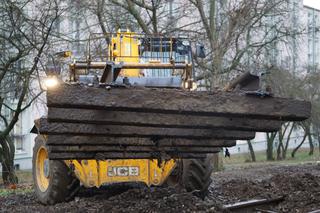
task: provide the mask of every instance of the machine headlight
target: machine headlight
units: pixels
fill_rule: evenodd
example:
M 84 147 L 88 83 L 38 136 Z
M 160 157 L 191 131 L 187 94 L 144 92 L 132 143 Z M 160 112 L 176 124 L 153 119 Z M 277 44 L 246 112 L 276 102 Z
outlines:
M 56 76 L 51 76 L 47 77 L 44 81 L 44 84 L 47 89 L 55 87 L 59 84 L 59 82 Z

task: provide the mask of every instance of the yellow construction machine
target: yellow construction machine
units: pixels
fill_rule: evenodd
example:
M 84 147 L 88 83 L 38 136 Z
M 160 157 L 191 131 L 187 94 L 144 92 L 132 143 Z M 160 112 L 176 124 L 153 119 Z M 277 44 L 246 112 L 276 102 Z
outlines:
M 289 109 L 286 104 L 279 106 L 279 100 L 259 91 L 242 95 L 220 92 L 212 93 L 191 91 L 196 88 L 193 81 L 192 44 L 187 38 L 143 35 L 127 31 L 119 31 L 101 37 L 106 43 L 104 56 L 91 54 L 93 45 L 89 44 L 88 56 L 83 60 L 76 60 L 71 63 L 67 79 L 62 79 L 50 72 L 48 79 L 47 98 L 48 116 L 35 121 L 33 132 L 38 134 L 35 140 L 33 159 L 33 173 L 36 195 L 42 204 L 52 204 L 72 199 L 81 185 L 88 187 L 99 187 L 105 184 L 125 182 L 142 182 L 148 186 L 177 185 L 204 197 L 211 182 L 212 164 L 212 154 L 220 151 L 221 147 L 234 146 L 236 139 L 253 139 L 256 131 L 278 131 L 283 120 L 304 120 L 310 115 L 309 103 L 280 99 L 286 103 L 291 102 Z M 195 52 L 196 57 L 204 57 L 203 47 L 198 45 Z M 293 112 L 293 105 L 303 111 Z M 71 56 L 68 52 L 62 56 Z M 267 96 L 261 98 L 260 94 Z

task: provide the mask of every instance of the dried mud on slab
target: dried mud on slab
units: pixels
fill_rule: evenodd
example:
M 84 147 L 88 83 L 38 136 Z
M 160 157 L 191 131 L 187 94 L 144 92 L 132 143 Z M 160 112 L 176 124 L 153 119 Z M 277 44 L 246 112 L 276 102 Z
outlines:
M 91 109 L 113 109 L 125 111 L 142 112 L 169 113 L 175 114 L 214 115 L 241 117 L 265 118 L 279 120 L 304 120 L 310 116 L 310 110 L 311 106 L 309 102 L 283 98 L 269 97 L 262 98 L 257 96 L 251 96 L 233 92 L 224 92 L 220 91 L 212 92 L 205 92 L 195 91 L 193 92 L 174 89 L 166 89 L 134 88 L 113 88 L 110 90 L 99 88 L 87 87 L 79 85 L 65 85 L 53 90 L 49 90 L 47 94 L 47 103 L 48 107 L 76 108 Z

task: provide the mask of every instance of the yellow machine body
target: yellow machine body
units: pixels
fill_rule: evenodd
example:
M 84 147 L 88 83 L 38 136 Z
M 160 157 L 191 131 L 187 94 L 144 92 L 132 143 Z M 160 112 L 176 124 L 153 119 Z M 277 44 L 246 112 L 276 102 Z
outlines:
M 99 187 L 104 184 L 112 183 L 129 182 L 142 182 L 149 186 L 152 185 L 162 185 L 169 175 L 170 175 L 176 164 L 175 160 L 164 161 L 158 165 L 158 160 L 140 159 L 124 159 L 122 160 L 106 160 L 102 161 L 94 160 L 66 160 L 65 163 L 71 168 L 71 164 L 77 177 L 85 187 Z
M 136 33 L 128 31 L 126 32 L 122 32 L 118 31 L 115 35 L 112 35 L 111 42 L 111 43 L 108 48 L 109 50 L 109 56 L 112 57 L 108 59 L 115 61 L 115 62 L 138 63 L 140 62 L 139 53 L 139 45 Z M 120 74 L 120 76 L 127 77 L 138 77 L 140 73 L 140 69 L 123 69 Z
M 65 162 L 69 167 L 73 166 L 75 174 L 84 186 L 89 187 L 98 187 L 103 184 L 125 182 L 142 182 L 149 186 L 152 185 L 161 185 L 167 178 L 175 167 L 177 162 L 174 159 L 160 163 L 155 159 L 124 159 L 122 160 L 107 160 L 103 161 L 93 160 L 66 160 Z M 139 44 L 135 33 L 130 31 L 124 32 L 118 31 L 116 34 L 112 35 L 110 44 L 108 48 L 109 54 L 109 59 L 116 62 L 135 63 L 140 63 L 139 52 Z M 139 77 L 140 73 L 140 69 L 123 69 L 120 74 L 122 77 Z

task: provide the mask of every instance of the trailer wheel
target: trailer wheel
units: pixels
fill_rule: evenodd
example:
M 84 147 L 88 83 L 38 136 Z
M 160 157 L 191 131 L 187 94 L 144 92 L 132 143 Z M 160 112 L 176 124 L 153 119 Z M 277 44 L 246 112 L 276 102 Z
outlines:
M 51 205 L 56 203 L 61 202 L 67 201 L 73 198 L 80 186 L 80 182 L 74 177 L 73 173 L 69 168 L 63 161 L 55 160 L 48 160 L 48 151 L 44 137 L 40 135 L 38 135 L 35 140 L 35 144 L 33 150 L 33 177 L 35 192 L 37 197 L 40 202 L 46 205 L 50 204 Z
M 208 193 L 209 186 L 212 182 L 211 175 L 213 171 L 213 155 L 211 154 L 206 157 L 207 158 L 201 159 L 184 159 L 179 162 L 175 169 L 172 173 L 168 178 L 167 183 L 168 185 L 173 186 L 174 185 L 185 189 L 189 192 L 194 192 L 195 195 L 203 199 L 205 198 Z

